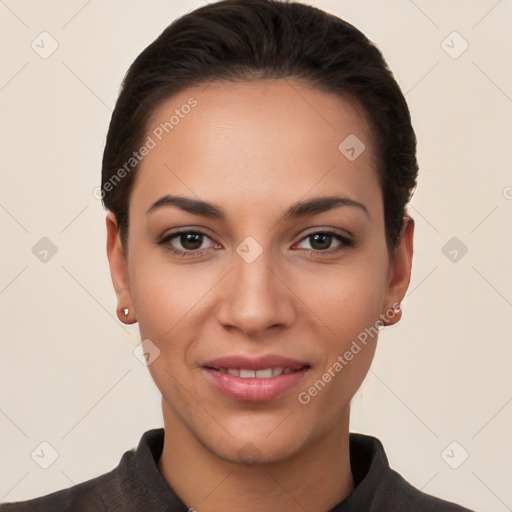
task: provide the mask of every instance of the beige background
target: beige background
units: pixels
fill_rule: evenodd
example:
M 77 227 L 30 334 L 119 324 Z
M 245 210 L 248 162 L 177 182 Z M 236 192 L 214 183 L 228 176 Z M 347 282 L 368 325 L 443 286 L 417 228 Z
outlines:
M 111 470 L 125 451 L 135 446 L 143 432 L 162 425 L 159 394 L 146 369 L 132 353 L 140 340 L 136 326 L 126 327 L 115 318 L 115 301 L 105 253 L 104 211 L 92 191 L 100 182 L 100 164 L 106 131 L 122 78 L 131 61 L 176 17 L 200 5 L 203 1 L 70 0 L 66 1 L 4 0 L 0 2 L 1 57 L 0 80 L 2 190 L 0 198 L 2 253 L 0 292 L 2 320 L 0 430 L 0 501 L 26 499 L 61 489 Z M 353 402 L 352 429 L 381 438 L 392 466 L 416 487 L 481 511 L 512 511 L 512 387 L 511 383 L 512 273 L 512 175 L 511 171 L 512 79 L 510 61 L 512 50 L 512 4 L 510 0 L 390 0 L 312 0 L 308 3 L 330 11 L 356 25 L 380 46 L 408 100 L 419 140 L 420 179 L 410 210 L 416 221 L 415 256 L 412 282 L 404 304 L 404 320 L 383 332 L 372 369 Z M 59 455 L 49 469 L 42 469 L 30 456 L 45 440 Z M 58 248 L 56 254 L 43 263 L 31 250 L 45 236 Z M 59 46 L 46 60 L 33 50 L 30 43 L 51 49 L 52 42 L 42 31 L 47 31 Z M 443 248 L 455 236 L 457 246 Z M 462 257 L 461 242 L 469 249 Z

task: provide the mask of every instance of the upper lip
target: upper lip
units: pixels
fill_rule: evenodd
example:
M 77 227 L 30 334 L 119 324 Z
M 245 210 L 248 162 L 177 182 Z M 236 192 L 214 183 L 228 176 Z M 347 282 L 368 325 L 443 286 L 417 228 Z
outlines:
M 205 367 L 217 369 L 223 368 L 228 369 L 237 369 L 260 370 L 271 368 L 289 368 L 295 370 L 297 370 L 309 365 L 306 362 L 282 356 L 271 354 L 256 358 L 237 355 L 232 355 L 214 359 L 206 362 L 202 365 Z

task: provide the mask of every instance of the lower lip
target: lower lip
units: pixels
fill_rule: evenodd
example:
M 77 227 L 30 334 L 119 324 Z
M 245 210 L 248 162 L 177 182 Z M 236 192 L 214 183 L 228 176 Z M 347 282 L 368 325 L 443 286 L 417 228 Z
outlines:
M 303 369 L 289 373 L 269 378 L 244 378 L 232 375 L 208 368 L 205 368 L 207 376 L 214 386 L 226 396 L 232 399 L 249 402 L 262 402 L 271 400 L 290 390 L 298 384 L 304 377 L 309 368 L 305 367 Z

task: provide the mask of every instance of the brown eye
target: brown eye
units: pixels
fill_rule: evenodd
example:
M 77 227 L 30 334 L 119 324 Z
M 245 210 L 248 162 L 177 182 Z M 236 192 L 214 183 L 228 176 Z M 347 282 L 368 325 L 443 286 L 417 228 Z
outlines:
M 183 248 L 187 250 L 195 250 L 199 249 L 202 244 L 203 240 L 203 235 L 199 233 L 192 232 L 188 233 L 179 235 L 179 240 Z
M 328 249 L 331 243 L 333 237 L 330 235 L 322 233 L 317 233 L 319 234 L 310 235 L 311 243 L 313 249 L 318 250 L 323 250 Z
M 191 257 L 204 255 L 204 253 L 216 247 L 216 245 L 207 234 L 198 231 L 186 230 L 170 233 L 157 242 L 158 245 L 162 246 L 167 250 L 177 255 L 184 256 L 191 256 Z M 202 247 L 206 239 L 210 240 L 212 243 L 208 246 Z
M 354 245 L 352 240 L 338 233 L 331 231 L 324 231 L 318 232 L 311 233 L 304 237 L 299 243 L 299 245 L 307 241 L 309 241 L 310 248 L 304 247 L 305 250 L 311 253 L 322 255 L 340 251 L 346 248 L 351 247 Z M 338 242 L 336 246 L 331 247 L 332 243 L 335 239 Z

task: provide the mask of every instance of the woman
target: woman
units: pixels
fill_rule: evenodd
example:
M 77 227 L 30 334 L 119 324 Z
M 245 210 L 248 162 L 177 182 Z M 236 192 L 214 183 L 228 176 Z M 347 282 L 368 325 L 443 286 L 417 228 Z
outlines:
M 382 444 L 375 437 L 349 433 L 350 402 L 370 368 L 380 329 L 401 320 L 400 304 L 410 283 L 414 222 L 405 210 L 417 179 L 416 140 L 405 100 L 379 51 L 362 33 L 344 21 L 309 6 L 265 0 L 226 0 L 197 9 L 174 22 L 136 59 L 127 74 L 112 117 L 103 158 L 101 195 L 107 212 L 107 251 L 121 322 L 138 323 L 148 368 L 162 396 L 164 428 L 146 432 L 135 451 L 126 452 L 115 470 L 94 479 L 38 499 L 0 506 L 2 511 L 240 511 L 462 511 L 467 509 L 420 492 L 389 467 Z

